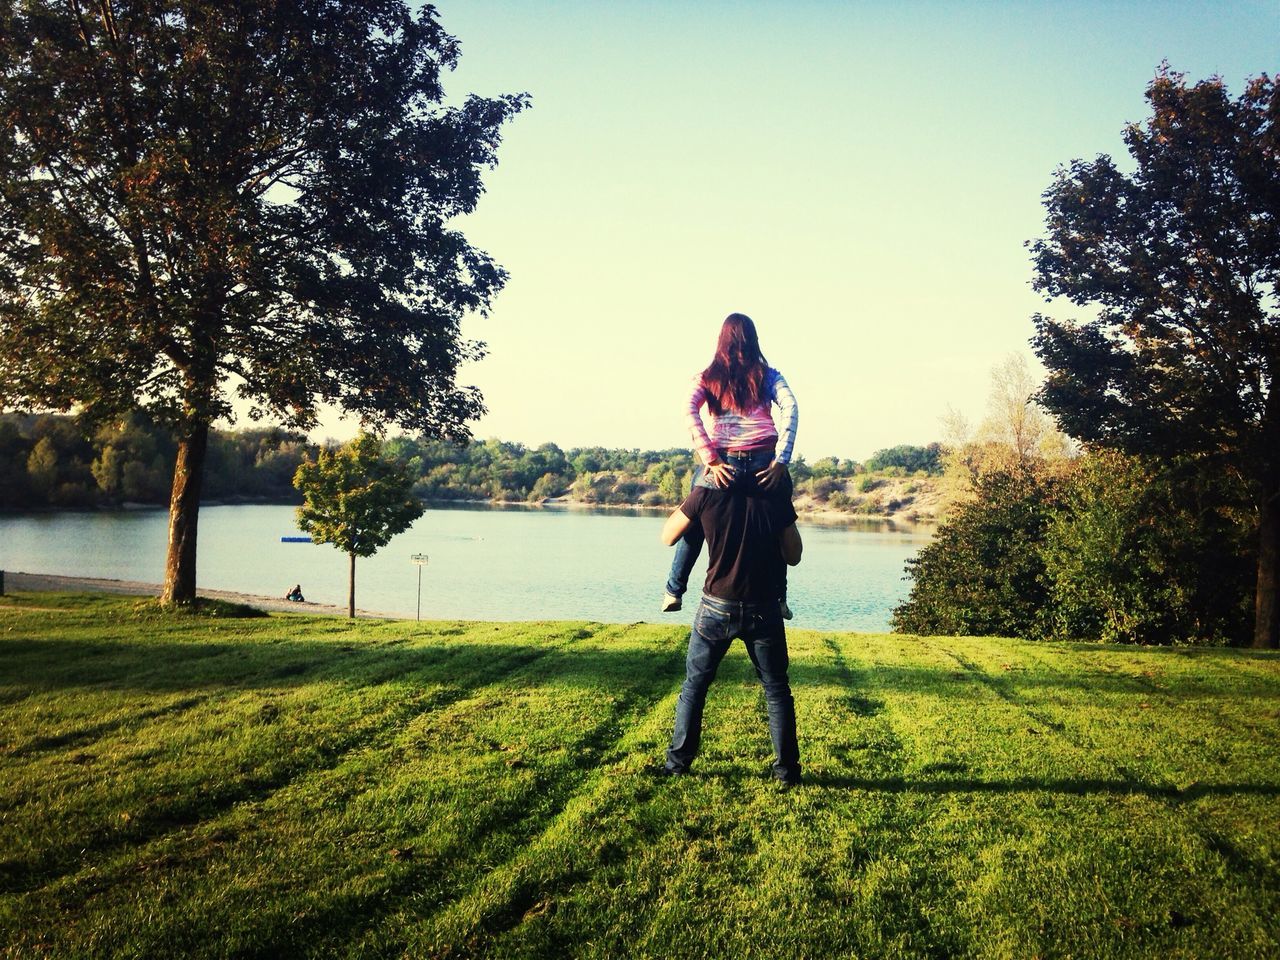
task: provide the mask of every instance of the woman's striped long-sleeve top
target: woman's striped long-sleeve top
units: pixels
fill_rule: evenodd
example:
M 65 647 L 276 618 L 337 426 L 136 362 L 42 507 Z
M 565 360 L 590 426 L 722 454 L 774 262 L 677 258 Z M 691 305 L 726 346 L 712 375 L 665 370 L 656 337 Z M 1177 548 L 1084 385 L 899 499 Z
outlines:
M 707 401 L 708 392 L 700 374 L 694 378 L 686 418 L 695 450 L 704 464 L 716 461 L 715 449 L 755 449 L 777 445 L 776 460 L 787 465 L 791 457 L 798 425 L 798 406 L 794 395 L 780 372 L 771 367 L 766 370 L 764 401 L 753 410 L 743 413 L 725 411 L 714 417 L 711 435 L 707 433 L 700 411 Z M 772 416 L 771 408 L 774 403 L 778 405 L 784 427 L 780 438 Z

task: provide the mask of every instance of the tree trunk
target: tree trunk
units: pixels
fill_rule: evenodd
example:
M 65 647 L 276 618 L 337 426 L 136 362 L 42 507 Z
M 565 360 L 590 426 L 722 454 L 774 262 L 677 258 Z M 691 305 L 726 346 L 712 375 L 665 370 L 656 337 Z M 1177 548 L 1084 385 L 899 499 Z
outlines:
M 355 618 L 355 585 L 356 553 L 350 553 L 349 576 L 349 591 L 348 614 L 349 618 Z
M 1280 611 L 1277 607 L 1277 576 L 1280 563 L 1280 491 L 1273 489 L 1266 491 L 1261 505 L 1259 519 L 1259 544 L 1255 606 L 1255 627 L 1252 647 L 1274 649 L 1280 646 Z
M 198 516 L 209 430 L 207 422 L 191 425 L 178 444 L 170 502 L 169 535 L 164 584 L 161 600 L 166 603 L 191 603 L 196 598 L 196 555 Z

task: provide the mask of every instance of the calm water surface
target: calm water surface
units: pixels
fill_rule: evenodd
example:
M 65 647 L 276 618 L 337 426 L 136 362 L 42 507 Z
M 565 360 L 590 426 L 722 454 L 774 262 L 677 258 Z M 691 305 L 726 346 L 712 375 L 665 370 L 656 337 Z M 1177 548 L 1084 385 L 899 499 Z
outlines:
M 672 551 L 657 542 L 662 516 L 552 509 L 434 508 L 372 558 L 357 560 L 357 605 L 366 610 L 414 617 L 419 571 L 409 560 L 414 553 L 430 556 L 421 576 L 422 617 L 433 619 L 567 619 L 612 622 L 682 622 L 692 617 L 692 602 L 680 613 L 664 615 L 657 612 Z M 892 609 L 906 594 L 902 565 L 931 537 L 930 528 L 896 529 L 887 524 L 833 527 L 800 524 L 806 546 L 802 564 L 791 571 L 790 601 L 797 614 L 794 627 L 886 631 Z M 297 535 L 293 507 L 261 505 L 205 506 L 200 517 L 198 575 L 201 587 L 280 596 L 297 581 L 310 601 L 346 603 L 347 558 L 332 546 L 282 543 L 281 536 Z M 162 511 L 0 516 L 0 569 L 157 582 L 162 579 L 168 516 Z M 705 572 L 705 554 L 690 583 L 700 585 Z

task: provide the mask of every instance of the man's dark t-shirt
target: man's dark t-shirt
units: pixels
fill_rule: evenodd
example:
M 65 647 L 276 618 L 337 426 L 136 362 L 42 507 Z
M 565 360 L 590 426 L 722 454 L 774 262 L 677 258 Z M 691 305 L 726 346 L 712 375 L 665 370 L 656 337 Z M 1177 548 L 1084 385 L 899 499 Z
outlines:
M 716 490 L 695 486 L 679 509 L 695 524 L 700 524 L 705 534 L 709 561 L 704 591 L 711 596 L 736 601 L 761 602 L 778 599 L 781 594 L 785 563 L 781 556 L 779 535 L 798 518 L 787 496 L 778 497 L 740 489 Z

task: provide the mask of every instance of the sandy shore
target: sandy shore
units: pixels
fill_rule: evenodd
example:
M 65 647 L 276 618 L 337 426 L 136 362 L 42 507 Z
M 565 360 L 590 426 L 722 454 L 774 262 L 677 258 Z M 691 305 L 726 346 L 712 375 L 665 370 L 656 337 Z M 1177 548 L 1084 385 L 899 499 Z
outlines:
M 4 575 L 5 591 L 50 592 L 99 592 L 140 596 L 158 597 L 161 591 L 160 584 L 121 580 L 25 573 L 5 570 Z M 343 606 L 306 602 L 291 602 L 283 599 L 247 594 L 233 591 L 202 589 L 196 592 L 201 597 L 248 605 L 264 611 L 336 616 L 346 616 L 348 610 Z M 391 616 L 357 608 L 357 617 L 387 618 Z

